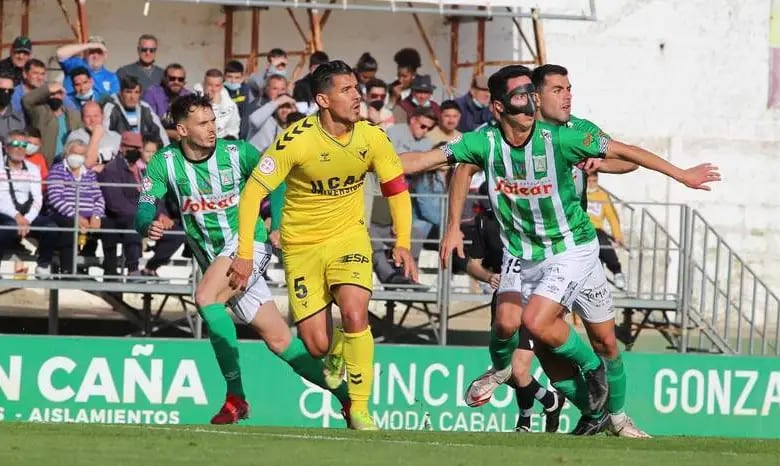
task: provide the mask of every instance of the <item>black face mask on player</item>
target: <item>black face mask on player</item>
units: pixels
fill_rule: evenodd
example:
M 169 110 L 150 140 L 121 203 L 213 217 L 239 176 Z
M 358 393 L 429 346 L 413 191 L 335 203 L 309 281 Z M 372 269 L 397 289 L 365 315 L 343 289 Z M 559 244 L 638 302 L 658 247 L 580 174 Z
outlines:
M 513 116 L 523 114 L 530 116 L 534 116 L 536 111 L 536 105 L 533 96 L 536 87 L 530 83 L 515 88 L 505 94 L 498 99 L 503 105 L 504 109 L 503 113 Z M 513 97 L 524 94 L 526 97 L 524 105 L 518 106 L 512 104 Z

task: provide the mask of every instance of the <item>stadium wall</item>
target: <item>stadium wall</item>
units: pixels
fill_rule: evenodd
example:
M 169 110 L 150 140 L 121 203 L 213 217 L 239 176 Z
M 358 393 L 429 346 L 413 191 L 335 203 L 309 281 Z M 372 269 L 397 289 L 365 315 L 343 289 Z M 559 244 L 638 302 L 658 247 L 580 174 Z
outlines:
M 208 341 L 109 338 L 29 337 L 4 335 L 0 342 L 0 421 L 117 423 L 146 424 L 205 424 L 224 401 L 224 384 Z M 640 427 L 655 436 L 672 435 L 771 438 L 780 438 L 780 372 L 771 358 L 688 355 L 663 355 L 628 353 L 623 356 L 631 387 L 625 408 Z M 489 362 L 485 348 L 389 346 L 377 346 L 372 406 L 377 423 L 385 429 L 456 431 L 513 431 L 517 410 L 512 389 L 501 387 L 488 404 L 472 410 L 461 400 L 470 380 L 482 373 Z M 243 381 L 253 410 L 248 425 L 344 428 L 337 401 L 328 393 L 303 381 L 259 342 L 241 342 Z M 579 418 L 575 408 L 567 405 L 561 416 L 561 431 L 570 432 Z M 538 432 L 543 430 L 543 419 L 534 414 L 531 428 Z M 532 371 L 543 385 L 548 381 L 536 365 Z
M 768 96 L 770 0 L 658 1 L 629 0 L 597 1 L 598 22 L 544 21 L 548 61 L 568 65 L 575 90 L 574 114 L 594 120 L 614 136 L 653 149 L 684 166 L 710 161 L 720 165 L 725 180 L 710 193 L 688 191 L 657 175 L 640 172 L 624 176 L 603 177 L 603 185 L 628 201 L 685 202 L 699 208 L 726 238 L 769 283 L 776 292 L 780 287 L 780 268 L 772 266 L 780 259 L 780 186 L 776 181 L 780 135 L 778 110 L 765 108 Z M 223 30 L 216 24 L 221 17 L 219 6 L 152 2 L 150 16 L 142 16 L 143 1 L 89 0 L 88 15 L 90 33 L 104 35 L 110 50 L 110 69 L 134 60 L 135 38 L 142 32 L 156 33 L 160 39 L 158 57 L 162 65 L 175 60 L 187 67 L 190 85 L 199 81 L 205 69 L 222 64 Z M 406 45 L 425 50 L 410 16 L 335 11 L 323 32 L 324 44 L 330 53 L 353 63 L 362 52 L 370 51 L 380 62 L 380 78 L 394 75 L 393 52 Z M 301 40 L 284 10 L 262 12 L 260 35 L 261 51 L 274 46 L 301 50 Z M 70 35 L 59 8 L 47 0 L 32 0 L 31 35 L 36 40 Z M 487 60 L 523 56 L 509 20 L 496 20 L 487 27 Z M 448 66 L 448 29 L 440 16 L 421 16 L 444 66 Z M 236 52 L 248 52 L 249 14 L 236 15 Z M 20 8 L 8 5 L 2 20 L 7 41 L 18 31 Z M 461 32 L 462 59 L 474 59 L 473 25 L 466 25 Z M 562 0 L 548 3 L 578 13 L 585 1 Z M 34 56 L 52 56 L 54 47 L 37 46 Z M 423 52 L 423 72 L 436 76 L 428 56 Z M 469 71 L 460 71 L 461 88 L 468 82 Z M 675 228 L 675 216 L 668 217 L 669 228 Z

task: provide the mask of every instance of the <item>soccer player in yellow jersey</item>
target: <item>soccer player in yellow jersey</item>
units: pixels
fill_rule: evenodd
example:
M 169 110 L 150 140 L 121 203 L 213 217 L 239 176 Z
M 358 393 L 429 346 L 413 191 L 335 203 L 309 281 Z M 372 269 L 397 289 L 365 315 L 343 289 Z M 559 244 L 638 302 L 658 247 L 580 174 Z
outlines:
M 360 95 L 354 72 L 346 63 L 337 60 L 320 65 L 311 76 L 312 93 L 320 109 L 319 113 L 299 121 L 285 131 L 264 154 L 242 192 L 239 207 L 239 248 L 230 271 L 232 287 L 244 288 L 252 271 L 252 242 L 260 201 L 284 181 L 288 181 L 282 218 L 281 237 L 291 312 L 298 328 L 298 334 L 314 357 L 328 356 L 326 362 L 327 378 L 335 384 L 340 383 L 346 369 L 350 400 L 350 427 L 360 430 L 377 430 L 367 406 L 372 387 L 374 343 L 368 323 L 368 306 L 373 285 L 371 246 L 364 215 L 364 179 L 368 171 L 375 171 L 383 194 L 388 199 L 396 235 L 393 257 L 397 266 L 402 266 L 407 277 L 417 280 L 416 266 L 410 252 L 412 215 L 411 204 L 401 162 L 388 139 L 381 129 L 359 119 Z M 330 308 L 334 300 L 341 310 L 343 329 L 330 330 Z

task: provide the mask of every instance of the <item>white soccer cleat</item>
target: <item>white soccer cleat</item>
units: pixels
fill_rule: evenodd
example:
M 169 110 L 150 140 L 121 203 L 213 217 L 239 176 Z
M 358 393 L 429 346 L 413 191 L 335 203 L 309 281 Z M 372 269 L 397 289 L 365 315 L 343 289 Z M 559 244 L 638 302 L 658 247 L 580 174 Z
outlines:
M 613 278 L 614 284 L 616 288 L 621 290 L 625 290 L 627 285 L 626 282 L 624 274 L 620 273 L 616 274 L 615 274 Z
M 505 383 L 510 377 L 512 373 L 511 365 L 501 370 L 496 370 L 492 368 L 488 369 L 483 375 L 473 381 L 469 386 L 464 397 L 466 404 L 470 407 L 478 407 L 483 405 L 489 401 L 492 397 L 493 392 L 501 385 Z
M 627 438 L 653 438 L 651 436 L 637 427 L 631 418 L 622 413 L 615 415 L 610 415 L 610 419 L 608 429 L 609 432 L 615 436 Z

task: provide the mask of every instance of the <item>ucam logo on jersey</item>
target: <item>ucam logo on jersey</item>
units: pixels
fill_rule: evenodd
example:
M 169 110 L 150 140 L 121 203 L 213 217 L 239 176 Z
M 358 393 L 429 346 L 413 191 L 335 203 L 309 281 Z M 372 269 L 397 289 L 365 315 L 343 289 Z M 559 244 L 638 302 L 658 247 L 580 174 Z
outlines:
M 231 207 L 238 205 L 239 197 L 238 193 L 231 193 L 227 194 L 211 196 L 184 197 L 181 210 L 182 214 L 190 214 L 211 212 L 225 210 Z
M 498 178 L 498 182 L 493 191 L 500 192 L 508 196 L 526 198 L 549 197 L 554 189 L 550 178 L 543 178 L 539 180 L 511 180 L 503 178 Z

